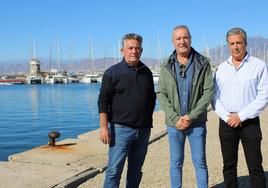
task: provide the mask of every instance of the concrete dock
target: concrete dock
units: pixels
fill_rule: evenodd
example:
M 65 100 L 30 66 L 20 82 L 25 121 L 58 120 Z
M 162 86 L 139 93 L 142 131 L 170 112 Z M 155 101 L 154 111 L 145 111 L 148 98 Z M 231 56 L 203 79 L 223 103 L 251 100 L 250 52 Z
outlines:
M 107 165 L 107 156 L 108 146 L 102 143 L 99 138 L 99 130 L 95 130 L 78 136 L 78 139 L 68 139 L 56 142 L 56 146 L 52 147 L 47 145 L 40 146 L 27 151 L 9 156 L 9 162 L 0 162 L 0 187 L 7 188 L 35 188 L 64 187 L 76 187 L 91 177 L 105 170 Z M 154 122 L 158 122 L 152 130 L 151 141 L 152 142 L 166 134 L 163 124 L 163 112 L 156 112 L 154 115 Z
M 99 129 L 85 134 L 79 135 L 77 139 L 67 139 L 56 143 L 56 147 L 46 146 L 46 145 L 34 148 L 31 150 L 10 156 L 8 162 L 0 162 L 0 187 L 7 188 L 29 188 L 72 187 L 78 187 L 82 188 L 89 187 L 95 188 L 102 187 L 105 171 L 107 164 L 107 156 L 108 146 L 101 143 L 99 139 Z M 164 112 L 154 112 L 154 128 L 152 129 L 151 140 L 143 169 L 143 178 L 140 187 L 153 188 L 157 187 L 164 188 L 169 187 L 169 148 L 166 133 L 166 128 L 164 125 Z M 222 161 L 218 136 L 218 119 L 213 112 L 209 112 L 207 128 L 207 157 L 209 172 L 209 183 L 210 187 L 222 187 L 223 178 L 222 177 Z M 268 181 L 268 109 L 261 116 L 261 124 L 263 135 L 262 147 L 263 157 L 263 164 Z M 194 170 L 190 158 L 189 146 L 186 142 L 186 149 L 184 169 L 183 182 L 183 187 L 196 187 L 195 184 Z M 239 155 L 238 173 L 239 177 L 239 187 L 249 187 L 249 178 L 242 148 L 240 146 Z M 124 187 L 125 170 L 123 171 L 121 187 Z

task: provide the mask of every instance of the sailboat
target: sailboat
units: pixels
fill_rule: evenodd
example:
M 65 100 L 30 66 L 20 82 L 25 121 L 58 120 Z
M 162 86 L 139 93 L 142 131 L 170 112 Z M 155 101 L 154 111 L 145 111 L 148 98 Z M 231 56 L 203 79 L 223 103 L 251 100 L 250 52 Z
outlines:
M 91 40 L 90 39 L 89 46 L 89 63 L 91 66 L 91 73 L 85 75 L 80 81 L 82 83 L 88 84 L 91 83 L 96 83 L 100 81 L 99 76 L 100 75 L 96 74 L 95 66 L 93 58 L 93 45 Z
M 50 48 L 50 58 L 49 73 L 45 79 L 45 82 L 51 84 L 61 83 L 66 84 L 69 82 L 68 77 L 68 76 L 62 73 L 61 68 L 60 51 L 59 43 L 58 41 L 57 49 L 58 59 L 57 59 L 59 71 L 58 71 L 54 69 L 53 68 L 53 72 L 51 68 L 52 60 L 52 54 L 51 56 L 52 52 Z

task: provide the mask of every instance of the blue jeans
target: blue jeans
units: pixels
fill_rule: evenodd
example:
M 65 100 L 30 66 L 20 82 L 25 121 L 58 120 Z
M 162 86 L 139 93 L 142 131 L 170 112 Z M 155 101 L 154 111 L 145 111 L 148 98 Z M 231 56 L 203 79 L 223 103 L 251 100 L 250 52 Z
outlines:
M 116 124 L 111 124 L 110 127 L 111 136 L 111 140 L 109 148 L 109 155 L 108 168 L 106 172 L 106 175 L 104 183 L 104 188 L 118 188 L 120 183 L 121 176 L 126 158 L 128 158 L 128 165 L 126 181 L 126 188 L 138 188 L 142 177 L 142 173 L 141 171 L 145 158 L 147 151 L 149 139 L 151 131 L 151 128 L 142 128 L 136 129 Z
M 195 170 L 197 180 L 197 184 L 198 188 L 208 188 L 208 172 L 207 168 L 205 148 L 206 148 L 206 133 L 207 133 L 205 124 L 198 124 L 191 127 L 185 130 L 181 131 L 175 128 L 176 127 L 167 126 L 168 135 L 170 150 L 170 172 L 171 188 L 182 188 L 182 169 L 184 161 L 184 154 L 185 142 L 187 136 L 190 144 L 192 160 Z

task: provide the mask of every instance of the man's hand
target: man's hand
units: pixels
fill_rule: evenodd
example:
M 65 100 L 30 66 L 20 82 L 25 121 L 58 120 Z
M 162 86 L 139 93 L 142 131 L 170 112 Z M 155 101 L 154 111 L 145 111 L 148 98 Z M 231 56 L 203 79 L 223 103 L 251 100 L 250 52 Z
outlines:
M 106 113 L 100 113 L 100 139 L 104 144 L 108 144 L 110 143 L 111 135 L 110 137 L 110 132 L 108 126 L 108 114 Z
M 184 130 L 188 128 L 190 126 L 191 122 L 190 118 L 186 115 L 185 115 L 181 117 L 180 118 L 176 123 L 175 125 L 178 130 Z
M 242 125 L 240 124 L 242 123 L 238 115 L 238 113 L 232 113 L 228 115 L 229 119 L 228 118 L 227 123 L 230 127 L 235 128 Z
M 100 128 L 100 140 L 105 144 L 109 144 L 110 142 L 110 137 L 111 139 L 110 134 L 110 132 L 108 127 L 106 126 L 104 126 Z

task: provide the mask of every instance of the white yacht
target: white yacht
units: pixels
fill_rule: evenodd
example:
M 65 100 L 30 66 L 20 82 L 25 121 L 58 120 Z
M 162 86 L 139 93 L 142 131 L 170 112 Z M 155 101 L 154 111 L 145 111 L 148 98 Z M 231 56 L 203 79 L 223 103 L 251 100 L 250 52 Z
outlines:
M 60 83 L 67 84 L 68 82 L 68 77 L 64 75 L 60 74 L 55 74 L 57 75 L 48 75 L 45 79 L 45 83 L 53 84 Z
M 159 73 L 157 72 L 152 72 L 153 76 L 153 80 L 155 84 L 158 83 L 159 77 Z
M 42 84 L 43 82 L 43 77 L 41 76 L 32 75 L 28 75 L 26 78 L 26 83 L 29 84 Z
M 97 83 L 99 80 L 99 75 L 95 74 L 87 74 L 79 81 L 82 83 L 88 84 L 89 83 Z

